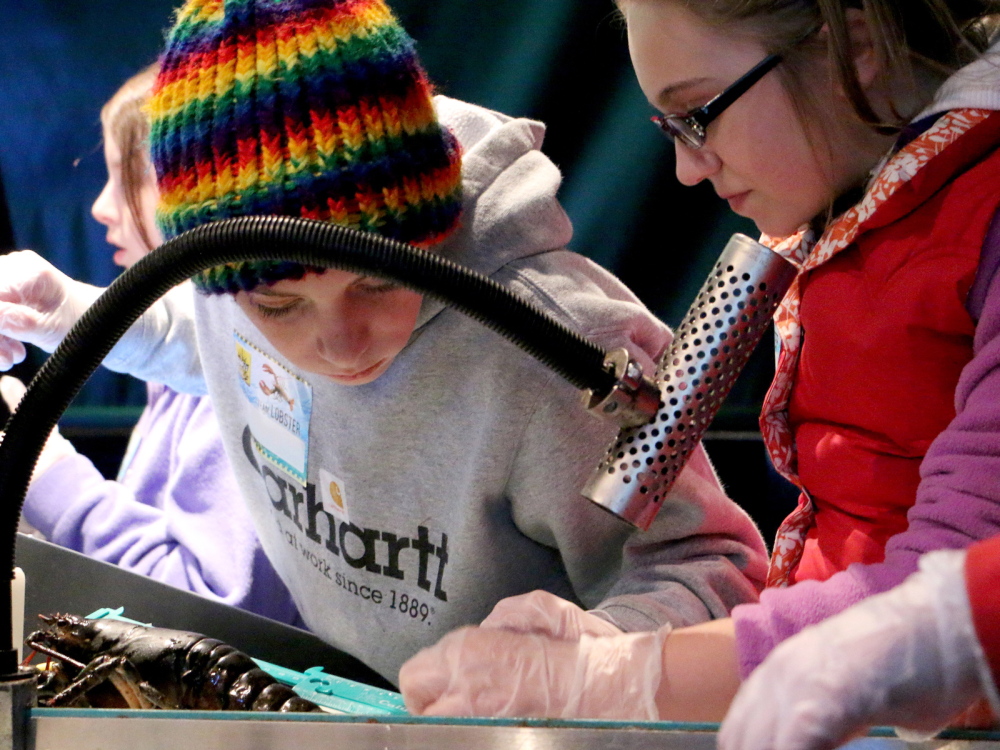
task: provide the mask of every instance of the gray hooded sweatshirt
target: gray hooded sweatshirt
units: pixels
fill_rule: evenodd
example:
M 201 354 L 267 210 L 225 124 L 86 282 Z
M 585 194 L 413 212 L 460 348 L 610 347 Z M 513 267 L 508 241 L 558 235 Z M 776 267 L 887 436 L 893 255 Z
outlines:
M 699 449 L 667 498 L 652 529 L 641 533 L 581 497 L 580 490 L 618 430 L 586 413 L 577 390 L 491 330 L 440 303 L 425 299 L 413 336 L 385 374 L 366 386 L 343 386 L 298 369 L 279 355 L 229 296 L 195 296 L 197 347 L 193 346 L 190 307 L 179 291 L 141 321 L 113 351 L 111 366 L 191 392 L 207 387 L 217 413 L 226 449 L 265 551 L 311 630 L 395 681 L 401 663 L 452 629 L 481 621 L 500 599 L 541 588 L 597 611 L 625 631 L 687 625 L 726 615 L 737 604 L 756 600 L 768 565 L 763 541 L 749 517 L 725 495 L 704 452 Z M 560 171 L 540 152 L 544 126 L 438 96 L 438 114 L 463 146 L 464 213 L 460 230 L 439 248 L 445 256 L 491 277 L 605 348 L 626 347 L 648 369 L 670 341 L 670 332 L 614 276 L 564 247 L 571 238 L 571 224 L 556 199 Z

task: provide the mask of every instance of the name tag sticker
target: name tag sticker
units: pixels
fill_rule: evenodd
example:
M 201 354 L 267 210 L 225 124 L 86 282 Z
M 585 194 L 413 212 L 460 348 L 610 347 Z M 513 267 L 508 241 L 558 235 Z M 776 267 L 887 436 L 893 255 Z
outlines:
M 312 407 L 312 389 L 309 384 L 248 342 L 238 333 L 234 332 L 237 379 L 249 407 L 247 414 L 255 451 L 263 458 L 305 485 L 308 477 L 307 464 L 309 437 L 309 423 Z

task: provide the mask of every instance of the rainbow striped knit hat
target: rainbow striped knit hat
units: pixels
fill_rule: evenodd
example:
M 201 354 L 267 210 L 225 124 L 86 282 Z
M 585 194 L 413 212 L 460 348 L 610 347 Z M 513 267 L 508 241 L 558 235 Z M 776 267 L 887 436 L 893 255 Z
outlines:
M 161 196 L 156 220 L 167 239 L 212 220 L 244 215 L 291 215 L 330 221 L 424 247 L 440 242 L 457 226 L 461 210 L 460 148 L 452 133 L 438 123 L 431 99 L 432 90 L 410 39 L 382 0 L 189 0 L 177 11 L 151 101 L 151 149 Z M 282 279 L 299 278 L 309 269 L 292 263 L 246 262 L 213 268 L 195 277 L 195 283 L 207 293 L 233 293 Z

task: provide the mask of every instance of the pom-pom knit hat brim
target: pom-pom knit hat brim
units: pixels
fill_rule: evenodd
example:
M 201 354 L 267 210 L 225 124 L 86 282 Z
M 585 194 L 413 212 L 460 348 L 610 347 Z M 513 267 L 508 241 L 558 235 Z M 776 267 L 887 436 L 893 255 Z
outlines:
M 461 210 L 461 170 L 459 145 L 453 135 L 436 120 L 430 83 L 416 55 L 413 43 L 382 0 L 189 0 L 177 11 L 151 101 L 151 151 L 161 194 L 156 220 L 167 239 L 210 221 L 245 215 L 289 215 L 330 221 L 424 247 L 440 242 L 456 228 Z M 208 293 L 231 293 L 285 278 L 299 278 L 307 269 L 293 263 L 249 262 L 218 267 L 195 276 L 195 284 Z

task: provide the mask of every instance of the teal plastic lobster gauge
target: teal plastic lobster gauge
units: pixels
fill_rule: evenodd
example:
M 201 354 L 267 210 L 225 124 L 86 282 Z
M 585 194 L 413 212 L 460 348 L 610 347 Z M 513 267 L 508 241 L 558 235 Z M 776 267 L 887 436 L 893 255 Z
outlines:
M 344 714 L 382 716 L 408 716 L 400 694 L 367 685 L 325 673 L 321 667 L 312 667 L 302 673 L 260 660 L 253 659 L 258 665 L 276 679 L 292 687 L 297 694 L 325 708 Z

